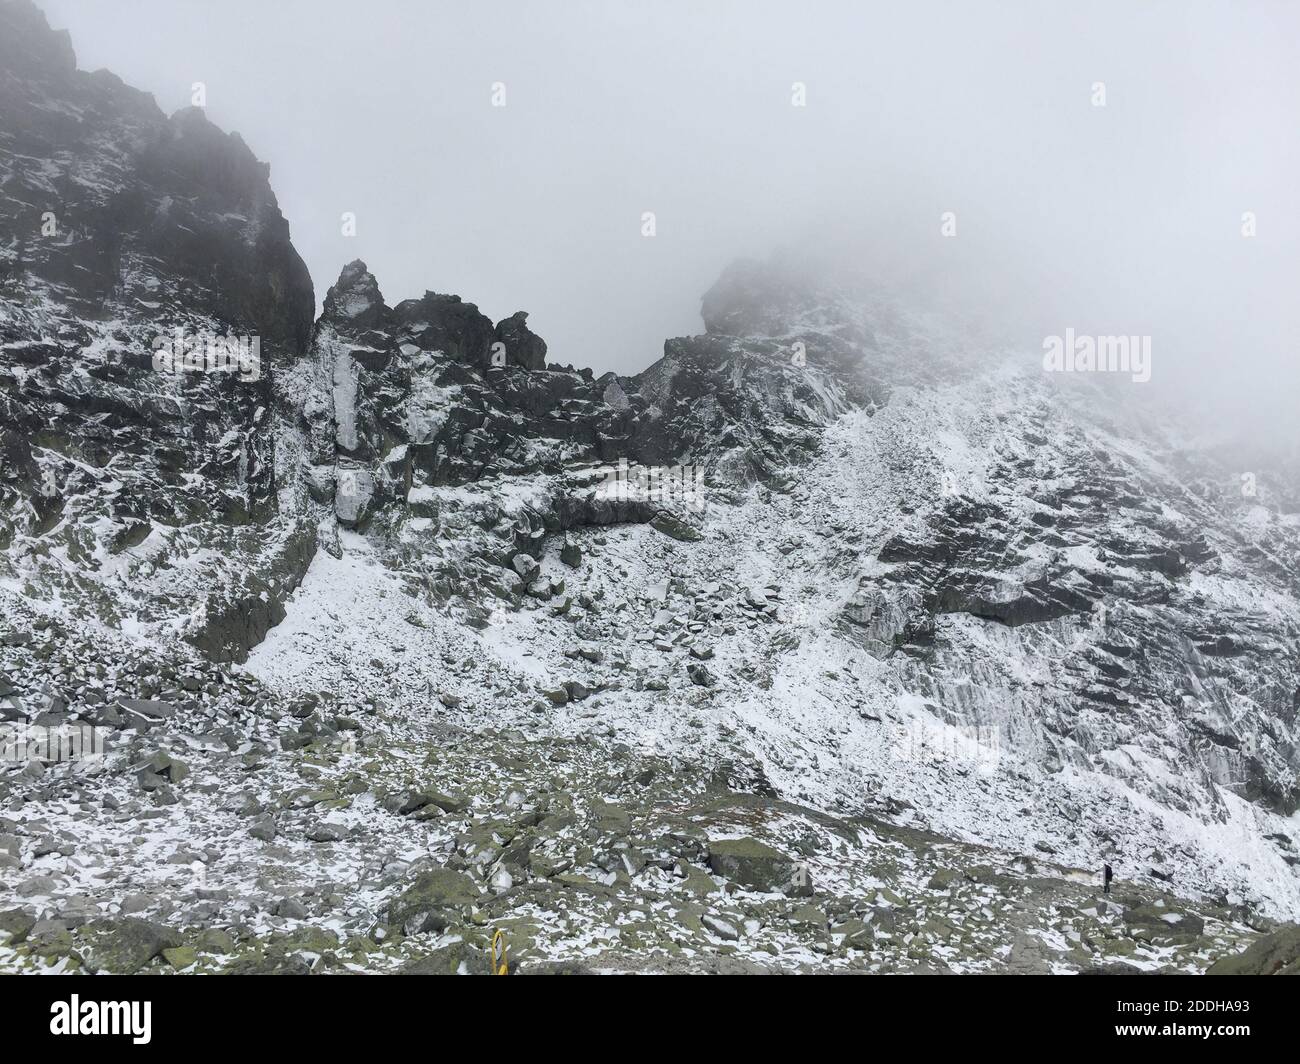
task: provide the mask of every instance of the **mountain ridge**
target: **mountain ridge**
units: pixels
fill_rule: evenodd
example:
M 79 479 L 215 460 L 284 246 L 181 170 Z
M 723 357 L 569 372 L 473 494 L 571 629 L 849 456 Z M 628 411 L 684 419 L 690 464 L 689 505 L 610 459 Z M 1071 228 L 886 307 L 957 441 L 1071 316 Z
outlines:
M 27 0 L 0 1 L 0 364 L 0 699 L 10 724 L 106 728 L 110 754 L 94 769 L 43 758 L 4 770 L 4 891 L 49 926 L 0 946 L 0 966 L 108 968 L 101 940 L 132 933 L 131 913 L 146 914 L 157 943 L 183 932 L 203 971 L 457 966 L 487 921 L 504 921 L 534 964 L 581 959 L 597 968 L 955 970 L 1201 970 L 1300 914 L 1297 851 L 1300 549 L 1282 475 L 1259 469 L 1260 494 L 1240 495 L 1230 457 L 1181 451 L 1175 431 L 1115 380 L 1048 377 L 1037 358 L 982 350 L 961 325 L 873 292 L 811 281 L 780 258 L 730 266 L 702 299 L 703 334 L 667 339 L 661 359 L 632 376 L 561 367 L 521 311 L 494 323 L 461 297 L 430 292 L 389 306 L 364 261 L 345 264 L 314 318 L 314 292 L 261 163 L 192 108 L 168 118 L 110 75 L 77 72 L 70 45 Z M 258 372 L 159 370 L 156 341 L 182 336 L 258 340 Z M 702 500 L 635 473 L 690 468 Z M 1091 877 L 1104 859 L 1120 869 L 1124 893 L 1101 898 Z

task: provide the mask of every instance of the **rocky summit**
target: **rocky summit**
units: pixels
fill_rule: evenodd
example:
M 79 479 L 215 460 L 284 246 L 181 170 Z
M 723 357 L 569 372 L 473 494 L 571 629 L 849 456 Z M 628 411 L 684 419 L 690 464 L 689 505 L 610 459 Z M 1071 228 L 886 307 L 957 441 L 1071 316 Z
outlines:
M 877 288 L 772 262 L 736 262 L 703 297 L 703 332 L 666 341 L 662 358 L 634 377 L 567 367 L 518 312 L 496 323 L 458 295 L 429 292 L 391 304 L 364 261 L 344 264 L 320 310 L 261 161 L 196 107 L 170 116 L 110 73 L 79 71 L 70 43 L 28 0 L 0 0 L 0 972 L 485 973 L 498 930 L 513 972 L 1287 972 L 1300 964 L 1300 750 L 1300 531 L 1293 468 L 1193 444 L 1172 418 L 1106 379 L 1045 373 L 1039 355 L 1000 354 L 961 323 Z

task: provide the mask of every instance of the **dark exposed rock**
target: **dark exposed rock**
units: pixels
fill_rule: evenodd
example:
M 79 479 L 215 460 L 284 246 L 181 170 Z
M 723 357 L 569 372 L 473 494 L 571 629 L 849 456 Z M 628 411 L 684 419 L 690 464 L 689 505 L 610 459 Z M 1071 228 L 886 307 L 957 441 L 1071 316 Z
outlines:
M 79 558 L 93 552 L 99 536 L 105 553 L 121 553 L 162 529 L 203 526 L 212 557 L 203 589 L 220 601 L 243 574 L 267 573 L 250 548 L 253 540 L 276 541 L 275 441 L 269 412 L 275 375 L 307 350 L 314 305 L 312 286 L 269 185 L 268 172 L 238 137 L 220 132 L 194 107 L 165 118 L 150 98 L 108 74 L 77 71 L 66 33 L 53 33 L 28 0 L 0 4 L 0 34 L 6 54 L 0 68 L 1 230 L 15 237 L 0 253 L 0 298 L 11 311 L 0 326 L 0 538 L 39 537 Z M 226 347 L 215 370 L 178 372 L 156 369 L 158 341 L 170 345 L 178 335 L 191 346 L 205 337 L 241 337 L 243 361 L 225 370 Z M 192 613 L 194 592 L 140 579 L 134 585 L 151 610 Z M 164 548 L 148 564 L 164 571 L 173 560 Z M 35 355 L 41 371 L 26 374 Z
M 694 663 L 688 663 L 687 672 L 691 682 L 701 687 L 710 688 L 715 686 L 717 682 L 716 678 L 710 670 L 702 664 Z
M 681 541 L 694 541 L 702 538 L 698 530 L 680 519 L 664 512 L 659 512 L 649 523 L 652 527 L 673 539 Z
M 545 369 L 546 343 L 529 329 L 526 323 L 527 312 L 519 311 L 498 323 L 494 329 L 495 341 L 504 345 L 504 365 L 519 365 L 531 370 Z

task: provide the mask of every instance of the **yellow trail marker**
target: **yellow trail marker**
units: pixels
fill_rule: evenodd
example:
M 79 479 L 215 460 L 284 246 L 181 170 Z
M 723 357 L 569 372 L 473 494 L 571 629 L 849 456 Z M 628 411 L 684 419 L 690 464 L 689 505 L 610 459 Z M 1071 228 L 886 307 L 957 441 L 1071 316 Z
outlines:
M 493 975 L 508 975 L 507 947 L 504 941 L 504 932 L 498 929 L 494 933 L 491 945 L 488 952 Z

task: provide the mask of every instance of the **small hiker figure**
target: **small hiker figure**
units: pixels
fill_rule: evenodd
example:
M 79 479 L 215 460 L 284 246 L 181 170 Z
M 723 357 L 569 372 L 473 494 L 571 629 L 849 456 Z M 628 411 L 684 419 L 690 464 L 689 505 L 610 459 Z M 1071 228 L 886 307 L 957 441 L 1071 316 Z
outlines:
M 1109 863 L 1104 863 L 1104 893 L 1109 895 L 1111 887 L 1111 883 L 1113 876 L 1113 871 Z

